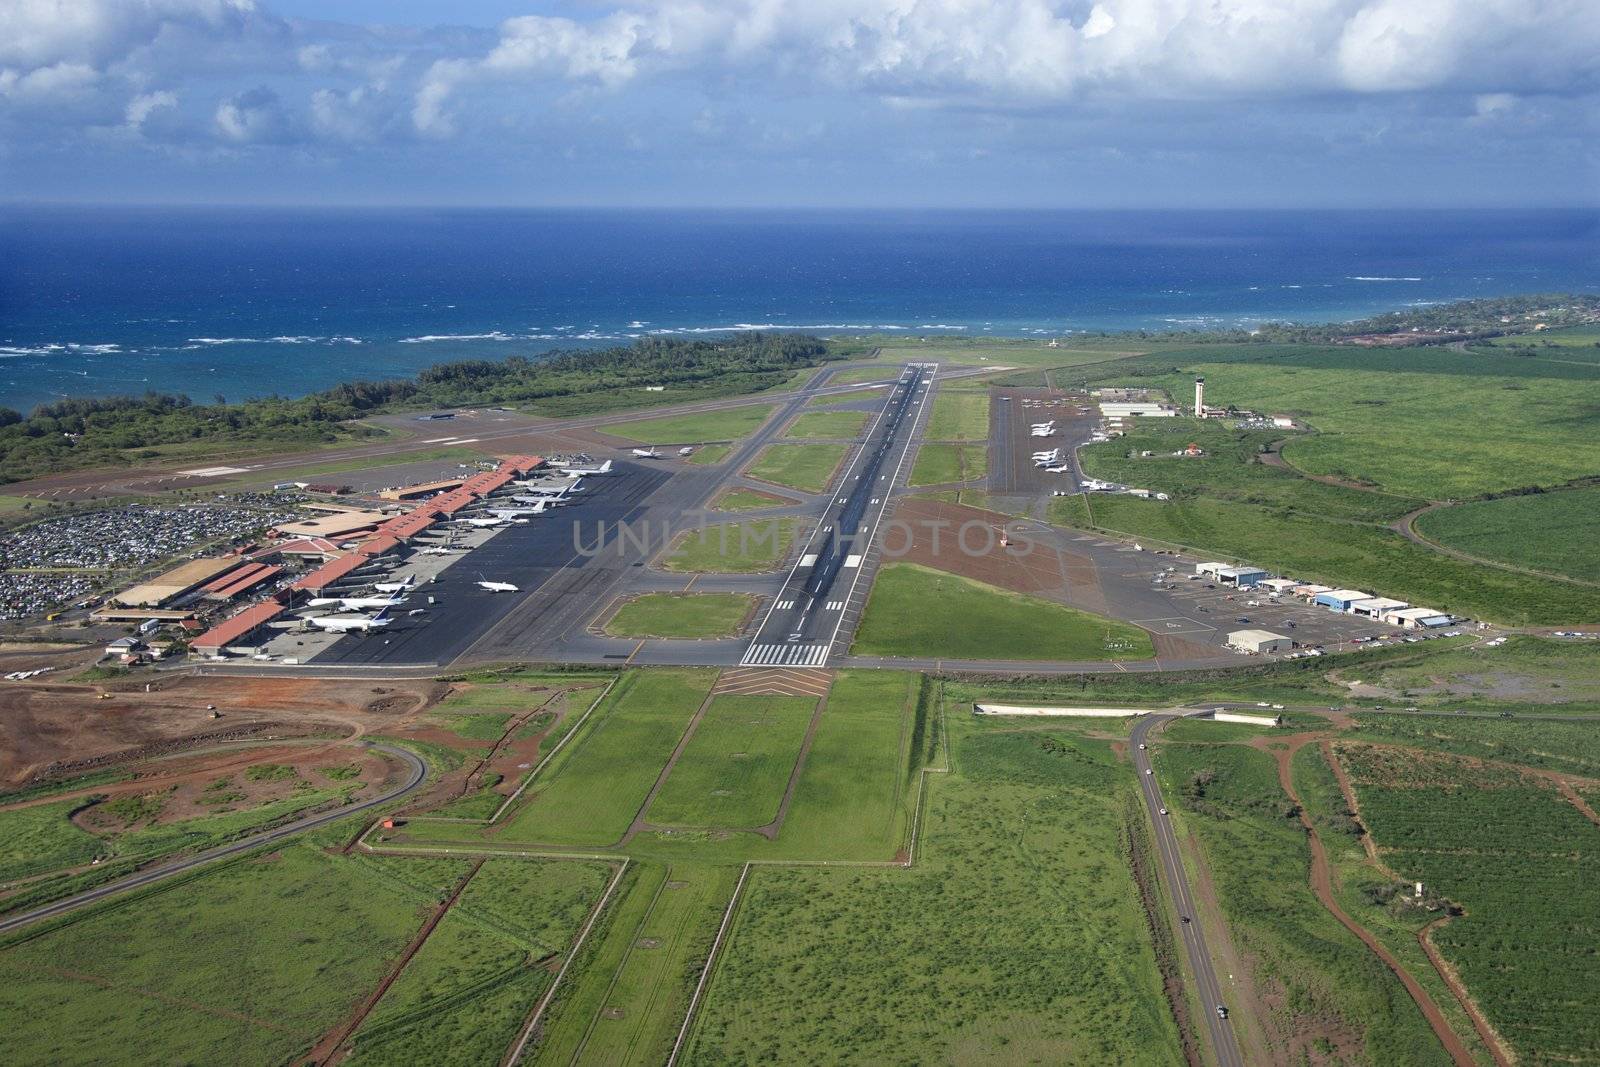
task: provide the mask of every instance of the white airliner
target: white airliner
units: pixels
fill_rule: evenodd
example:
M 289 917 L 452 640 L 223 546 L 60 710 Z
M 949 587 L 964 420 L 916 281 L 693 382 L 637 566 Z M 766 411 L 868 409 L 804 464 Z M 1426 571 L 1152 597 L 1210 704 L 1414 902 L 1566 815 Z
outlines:
M 305 618 L 305 622 L 314 627 L 335 633 L 361 632 L 382 629 L 388 626 L 393 620 L 386 617 L 385 613 L 381 612 L 377 616 L 355 615 L 331 615 Z
M 612 472 L 613 463 L 611 460 L 606 460 L 597 466 L 585 468 L 569 467 L 563 472 L 568 479 L 574 479 L 594 475 L 606 475 Z
M 492 593 L 507 592 L 518 592 L 520 588 L 513 583 L 487 580 L 480 580 L 475 583 L 480 587 Z
M 419 553 L 425 555 L 430 555 L 441 556 L 453 554 L 459 550 L 446 546 L 427 546 L 419 549 Z
M 390 597 L 326 597 L 312 598 L 307 605 L 313 607 L 337 605 L 344 609 L 353 611 L 375 609 L 385 609 L 405 603 L 407 598 L 396 596 Z
M 472 526 L 478 528 L 493 528 L 508 524 L 509 520 L 498 516 L 491 516 L 483 517 L 467 517 L 454 520 L 455 522 Z
M 407 575 L 404 579 L 398 582 L 383 582 L 375 583 L 374 588 L 380 592 L 387 593 L 400 593 L 405 591 L 414 583 L 415 575 Z M 429 549 L 423 549 L 427 553 Z
M 1045 470 L 1050 473 L 1066 473 L 1070 472 L 1070 467 L 1065 464 L 1057 464 L 1059 465 L 1046 466 Z
M 650 448 L 635 448 L 631 450 L 633 456 L 640 458 L 655 459 L 660 457 L 659 451 L 652 447 Z
M 547 499 L 527 505 L 510 507 L 491 507 L 487 509 L 488 513 L 499 518 L 514 519 L 525 516 L 542 514 L 552 504 Z
M 1054 428 L 1054 420 L 1050 420 L 1045 422 L 1035 424 L 1031 424 L 1031 429 L 1036 430 L 1049 430 Z
M 1054 450 L 1034 452 L 1032 458 L 1037 461 L 1041 461 L 1053 462 L 1059 458 L 1060 454 L 1059 448 Z

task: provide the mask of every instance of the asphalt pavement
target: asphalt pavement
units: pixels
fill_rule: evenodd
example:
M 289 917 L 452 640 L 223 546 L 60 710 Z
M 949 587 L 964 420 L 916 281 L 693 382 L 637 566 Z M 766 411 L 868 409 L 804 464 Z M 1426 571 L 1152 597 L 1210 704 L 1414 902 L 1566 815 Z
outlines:
M 410 773 L 402 784 L 379 796 L 308 817 L 161 865 L 137 872 L 129 876 L 31 910 L 0 920 L 0 935 L 113 896 L 150 885 L 219 861 L 388 803 L 412 792 L 422 784 L 427 774 L 427 765 L 409 750 L 382 744 L 368 744 L 366 748 L 394 756 L 406 764 Z
M 1148 751 L 1142 747 L 1153 729 L 1178 717 L 1170 715 L 1149 715 L 1136 720 L 1131 733 L 1131 749 L 1143 796 L 1152 821 L 1163 874 L 1180 915 L 1189 917 L 1192 921 L 1179 923 L 1180 938 L 1190 961 L 1208 1034 L 1220 1067 L 1243 1067 L 1244 1061 L 1231 1020 L 1218 1017 L 1216 1007 L 1225 1004 L 1185 872 L 1181 852 L 1169 817 L 1160 813 L 1166 806 L 1150 764 Z

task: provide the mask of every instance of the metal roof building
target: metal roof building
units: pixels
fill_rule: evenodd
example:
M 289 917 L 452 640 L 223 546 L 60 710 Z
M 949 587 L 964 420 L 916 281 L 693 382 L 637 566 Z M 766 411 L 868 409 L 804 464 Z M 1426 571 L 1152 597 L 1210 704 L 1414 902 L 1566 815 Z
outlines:
M 1329 607 L 1342 612 L 1349 610 L 1350 606 L 1358 601 L 1371 599 L 1371 594 L 1363 591 L 1344 589 L 1319 593 L 1313 598 L 1313 603 Z
M 1228 635 L 1227 642 L 1229 646 L 1242 651 L 1257 653 L 1270 652 L 1291 648 L 1293 643 L 1288 637 L 1260 629 L 1246 629 L 1232 632 Z

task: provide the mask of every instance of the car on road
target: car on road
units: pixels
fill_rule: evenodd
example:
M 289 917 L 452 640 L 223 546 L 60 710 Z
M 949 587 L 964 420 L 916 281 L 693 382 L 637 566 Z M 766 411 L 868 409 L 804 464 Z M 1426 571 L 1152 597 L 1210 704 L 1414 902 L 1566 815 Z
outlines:
M 1222 1005 L 1216 1005 L 1216 1012 L 1219 1019 L 1228 1019 L 1228 1009 Z
M 1191 921 L 1190 916 L 1184 915 L 1180 917 L 1183 924 L 1189 924 Z
M 1147 743 L 1139 743 L 1139 750 L 1147 750 Z
M 1242 624 L 1246 624 L 1250 622 L 1248 617 L 1241 616 L 1237 618 L 1237 622 Z
M 1168 810 L 1163 807 L 1159 809 L 1159 814 L 1163 816 L 1168 815 Z
M 1150 775 L 1154 772 L 1152 771 L 1154 770 L 1146 768 L 1145 773 L 1146 775 Z

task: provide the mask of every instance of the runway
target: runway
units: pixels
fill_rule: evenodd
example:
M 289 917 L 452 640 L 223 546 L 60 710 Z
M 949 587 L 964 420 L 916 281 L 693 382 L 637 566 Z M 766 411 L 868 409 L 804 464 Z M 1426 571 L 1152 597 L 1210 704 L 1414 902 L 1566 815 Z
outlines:
M 825 667 L 849 609 L 859 610 L 855 597 L 866 592 L 861 581 L 865 560 L 896 485 L 903 474 L 915 427 L 924 412 L 936 364 L 910 364 L 867 429 L 865 439 L 840 481 L 835 497 L 827 504 L 800 555 L 784 581 L 740 662 L 743 666 Z

